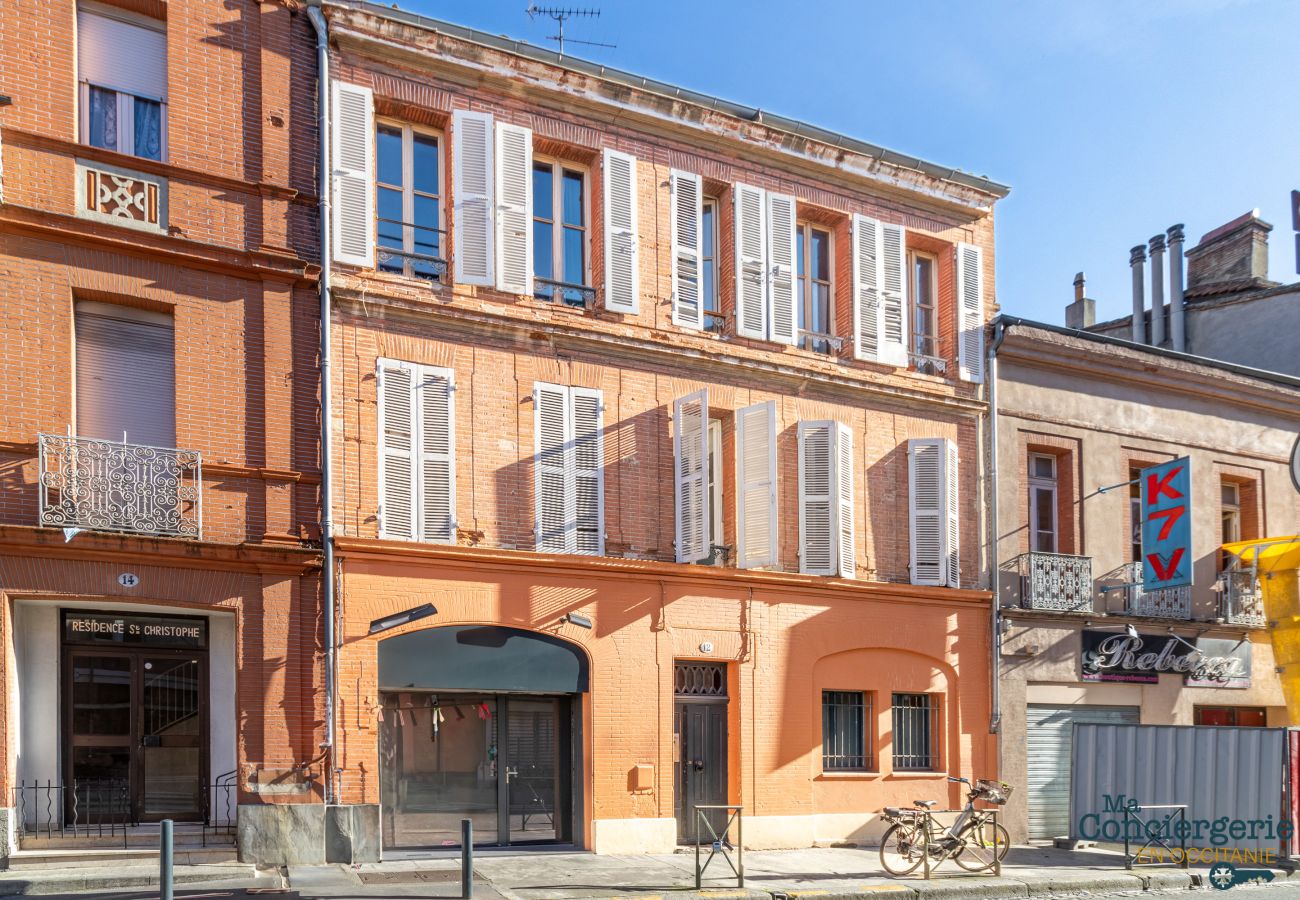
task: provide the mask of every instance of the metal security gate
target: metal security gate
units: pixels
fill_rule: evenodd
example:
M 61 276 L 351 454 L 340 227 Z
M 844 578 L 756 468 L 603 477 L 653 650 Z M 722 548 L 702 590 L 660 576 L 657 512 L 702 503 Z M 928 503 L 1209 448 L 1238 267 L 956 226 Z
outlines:
M 1139 709 L 1135 707 L 1030 704 L 1027 709 L 1027 724 L 1029 835 L 1030 840 L 1047 840 L 1070 834 L 1070 795 L 1071 743 L 1073 728 L 1075 723 L 1134 724 L 1139 723 Z

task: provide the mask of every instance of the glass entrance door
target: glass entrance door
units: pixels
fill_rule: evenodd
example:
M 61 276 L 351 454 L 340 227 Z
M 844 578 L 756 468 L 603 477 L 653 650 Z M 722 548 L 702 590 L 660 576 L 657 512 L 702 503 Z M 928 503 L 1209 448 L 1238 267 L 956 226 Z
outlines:
M 68 736 L 66 758 L 68 773 L 64 783 L 73 789 L 65 792 L 64 811 L 66 822 L 87 823 L 125 822 L 131 817 L 130 794 L 133 736 L 134 659 L 132 655 L 96 652 L 70 654 L 65 664 L 65 732 Z
M 201 810 L 203 703 L 204 690 L 202 669 L 199 659 L 167 656 L 146 656 L 140 658 L 141 689 L 139 755 L 140 784 L 139 813 L 144 821 L 196 818 Z

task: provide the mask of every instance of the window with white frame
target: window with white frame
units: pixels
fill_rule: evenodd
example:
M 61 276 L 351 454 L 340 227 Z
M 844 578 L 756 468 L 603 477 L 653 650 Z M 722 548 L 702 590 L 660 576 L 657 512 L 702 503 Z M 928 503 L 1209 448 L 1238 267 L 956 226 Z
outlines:
M 939 374 L 937 362 L 937 318 L 938 314 L 937 293 L 937 259 L 931 254 L 914 250 L 910 255 L 911 277 L 908 284 L 911 294 L 911 351 L 916 369 L 927 374 Z
M 723 484 L 724 480 L 722 446 L 722 421 L 712 418 L 708 420 L 708 490 L 710 497 L 710 531 L 709 538 L 712 546 L 723 546 Z
M 167 64 L 165 23 L 115 7 L 83 0 L 77 7 L 78 87 L 82 143 L 148 159 L 162 160 L 166 150 L 166 118 Z
M 589 225 L 587 171 L 568 163 L 533 157 L 532 202 L 534 295 L 540 299 L 580 306 L 584 305 L 588 287 Z
M 456 538 L 455 488 L 454 377 L 453 370 L 382 358 L 378 361 L 379 518 L 381 537 L 387 539 L 454 543 Z
M 910 553 L 911 584 L 960 587 L 959 458 L 956 444 L 951 440 L 940 438 L 919 438 L 908 441 Z
M 796 299 L 798 314 L 799 342 L 805 349 L 828 354 L 832 352 L 833 343 L 829 338 L 833 330 L 833 271 L 832 236 L 830 231 L 807 222 L 799 222 L 796 248 L 798 289 Z
M 380 270 L 428 280 L 442 280 L 446 271 L 442 228 L 441 143 L 439 135 L 404 123 L 381 121 L 376 126 L 375 148 L 376 160 L 376 244 L 377 266 Z
M 726 321 L 721 309 L 718 272 L 718 239 L 719 201 L 712 197 L 705 197 L 702 204 L 701 251 L 702 289 L 704 320 L 704 326 L 706 330 L 717 332 L 722 331 Z
M 1057 553 L 1059 544 L 1057 514 L 1058 506 L 1057 459 L 1051 454 L 1030 453 L 1028 463 L 1029 476 L 1028 483 L 1029 518 L 1031 549 L 1038 552 Z
M 800 523 L 800 572 L 807 574 L 837 575 L 847 578 L 854 578 L 856 570 L 856 543 L 854 527 L 853 448 L 852 433 L 845 424 L 829 420 L 800 421 L 798 428 Z
M 600 390 L 537 382 L 534 391 L 535 469 L 535 547 L 545 552 L 602 555 L 604 550 L 603 455 L 603 399 Z

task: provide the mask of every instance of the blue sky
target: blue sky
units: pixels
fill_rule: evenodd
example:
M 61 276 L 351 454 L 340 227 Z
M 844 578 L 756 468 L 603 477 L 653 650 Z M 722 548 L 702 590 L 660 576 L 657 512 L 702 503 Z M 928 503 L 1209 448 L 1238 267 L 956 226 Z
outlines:
M 1272 224 L 1270 277 L 1280 281 L 1297 281 L 1288 192 L 1300 186 L 1300 57 L 1300 3 L 1283 0 L 984 0 L 942 3 L 923 0 L 598 0 L 600 19 L 570 21 L 567 36 L 617 43 L 617 49 L 570 45 L 569 53 L 823 126 L 1012 185 L 1012 194 L 998 206 L 998 291 L 1004 312 L 1061 323 L 1075 271 L 1084 270 L 1101 319 L 1125 314 L 1129 306 L 1128 249 L 1176 222 L 1186 222 L 1189 247 L 1210 229 L 1255 207 Z M 411 11 L 550 47 L 555 23 L 525 16 L 526 0 L 400 0 Z

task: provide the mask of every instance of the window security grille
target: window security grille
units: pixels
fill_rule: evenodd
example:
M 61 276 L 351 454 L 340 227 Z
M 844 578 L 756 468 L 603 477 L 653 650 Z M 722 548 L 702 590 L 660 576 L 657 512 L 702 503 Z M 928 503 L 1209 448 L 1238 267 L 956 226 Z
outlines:
M 937 770 L 940 765 L 939 751 L 941 730 L 940 723 L 940 698 L 931 694 L 896 693 L 892 697 L 893 754 L 894 770 Z
M 727 697 L 725 664 L 697 663 L 678 663 L 675 668 L 675 694 L 680 697 Z
M 866 771 L 874 768 L 874 746 L 866 724 L 872 720 L 872 695 L 864 692 L 827 690 L 822 693 L 823 743 L 823 771 Z

